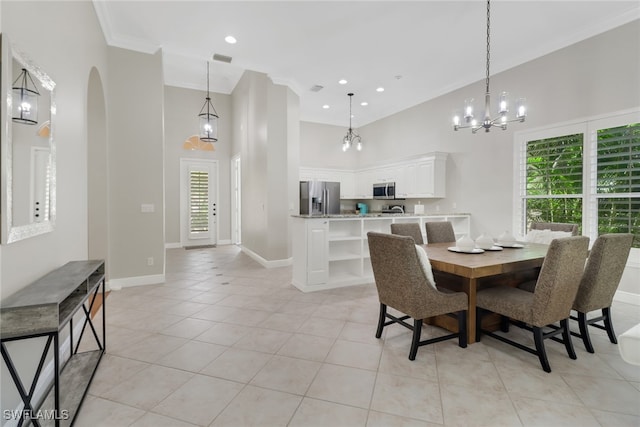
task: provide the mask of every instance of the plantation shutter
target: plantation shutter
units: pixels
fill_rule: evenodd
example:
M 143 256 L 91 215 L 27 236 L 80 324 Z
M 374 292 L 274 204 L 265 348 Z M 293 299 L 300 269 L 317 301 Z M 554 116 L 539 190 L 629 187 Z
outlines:
M 640 235 L 640 123 L 629 125 L 597 130 L 596 192 L 597 202 L 598 234 L 622 232 L 630 232 L 638 236 Z M 637 238 L 633 246 L 639 246 Z
M 583 143 L 584 137 L 582 133 L 578 133 L 527 141 L 526 146 L 525 174 L 526 178 L 523 197 L 526 229 L 528 229 L 531 222 L 556 222 L 581 223 L 581 217 L 583 198 Z
M 189 170 L 189 232 L 191 238 L 196 238 L 200 235 L 205 238 L 209 231 L 209 174 L 207 171 L 195 170 Z

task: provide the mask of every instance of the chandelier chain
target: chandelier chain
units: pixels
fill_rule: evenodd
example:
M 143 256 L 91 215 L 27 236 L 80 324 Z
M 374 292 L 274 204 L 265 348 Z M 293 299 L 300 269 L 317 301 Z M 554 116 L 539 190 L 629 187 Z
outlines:
M 207 99 L 210 99 L 209 86 L 209 73 L 210 75 L 209 68 L 209 61 L 207 61 Z
M 486 93 L 489 93 L 490 70 L 490 0 L 487 0 L 487 43 L 486 66 Z

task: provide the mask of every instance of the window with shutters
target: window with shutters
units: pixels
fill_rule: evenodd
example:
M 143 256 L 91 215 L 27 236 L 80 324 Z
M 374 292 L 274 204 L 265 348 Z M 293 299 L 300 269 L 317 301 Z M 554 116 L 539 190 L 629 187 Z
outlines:
M 571 134 L 536 140 L 526 141 L 526 190 L 523 198 L 527 230 L 531 222 L 541 221 L 550 222 L 581 223 L 581 217 L 583 198 L 583 134 Z
M 205 171 L 189 170 L 189 232 L 192 238 L 202 234 L 208 233 L 209 229 L 209 173 Z
M 628 125 L 596 130 L 597 142 L 594 156 L 596 165 L 594 169 L 595 183 L 594 209 L 597 220 L 597 228 L 598 234 L 624 232 L 630 232 L 636 235 L 634 242 L 634 247 L 640 247 L 640 122 Z
M 519 163 L 518 174 L 518 204 L 516 214 L 520 232 L 524 235 L 533 221 L 577 223 L 581 228 L 581 234 L 588 235 L 594 240 L 599 234 L 630 232 L 636 236 L 633 246 L 640 249 L 640 111 L 604 117 L 552 128 L 522 133 L 517 136 L 519 150 L 515 153 Z

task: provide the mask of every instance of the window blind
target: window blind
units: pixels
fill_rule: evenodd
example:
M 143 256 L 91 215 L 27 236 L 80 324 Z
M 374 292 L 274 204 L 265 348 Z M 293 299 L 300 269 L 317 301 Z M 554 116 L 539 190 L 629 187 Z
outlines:
M 634 247 L 640 247 L 640 182 L 640 123 L 605 129 L 598 129 L 597 134 L 596 159 L 596 182 L 597 220 L 598 234 L 611 233 L 633 233 L 636 237 L 634 241 Z
M 205 171 L 189 171 L 189 229 L 190 233 L 203 233 L 209 231 L 209 174 Z

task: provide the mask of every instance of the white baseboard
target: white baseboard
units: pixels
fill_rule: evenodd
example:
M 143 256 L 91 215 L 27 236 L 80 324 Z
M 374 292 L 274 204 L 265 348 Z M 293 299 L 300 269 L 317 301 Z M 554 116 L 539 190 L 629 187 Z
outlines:
M 165 283 L 165 274 L 159 274 L 157 275 L 139 276 L 133 277 L 114 279 L 110 279 L 107 284 L 109 289 L 114 290 L 119 290 L 126 287 L 142 286 L 143 285 L 160 284 Z
M 638 294 L 617 290 L 614 296 L 614 300 L 617 301 L 635 305 L 640 306 L 640 294 Z
M 288 266 L 292 265 L 292 258 L 277 260 L 267 260 L 262 257 L 258 254 L 243 246 L 241 246 L 242 253 L 243 252 L 266 268 L 274 268 Z

